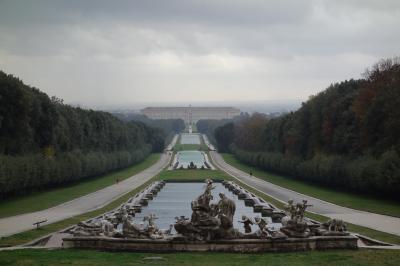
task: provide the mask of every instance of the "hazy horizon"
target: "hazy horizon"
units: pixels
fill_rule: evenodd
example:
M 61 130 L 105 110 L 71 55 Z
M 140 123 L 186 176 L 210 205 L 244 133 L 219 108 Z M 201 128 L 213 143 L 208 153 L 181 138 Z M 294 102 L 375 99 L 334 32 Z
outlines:
M 286 112 L 293 111 L 299 108 L 304 101 L 291 99 L 284 99 L 282 100 L 274 100 L 244 101 L 227 101 L 185 102 L 147 102 L 125 103 L 114 104 L 100 103 L 95 104 L 73 103 L 67 103 L 69 104 L 83 108 L 108 111 L 134 111 L 138 112 L 145 107 L 185 107 L 189 106 L 198 107 L 232 107 L 239 108 L 243 112 L 253 113 L 256 112 L 266 113 L 281 112 Z

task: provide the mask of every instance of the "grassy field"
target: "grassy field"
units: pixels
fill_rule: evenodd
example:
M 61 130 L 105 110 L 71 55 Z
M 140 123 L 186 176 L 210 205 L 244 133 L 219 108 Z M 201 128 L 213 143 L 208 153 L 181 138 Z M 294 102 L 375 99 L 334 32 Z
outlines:
M 158 175 L 156 177 L 157 180 L 170 180 L 193 181 L 197 181 L 204 180 L 208 178 L 215 179 L 219 179 L 232 180 L 232 177 L 227 174 L 226 173 L 219 170 L 168 170 L 164 170 Z
M 243 171 L 248 173 L 252 170 L 253 175 L 280 186 L 311 196 L 342 206 L 377 213 L 393 216 L 400 217 L 400 204 L 394 201 L 378 199 L 373 197 L 369 197 L 365 195 L 356 194 L 351 192 L 345 192 L 302 181 L 300 181 L 287 177 L 270 173 L 264 170 L 246 165 L 237 160 L 232 154 L 223 154 L 222 156 L 227 163 Z
M 182 144 L 180 143 L 181 137 L 181 135 L 180 135 L 173 149 L 175 152 L 178 151 L 191 150 L 195 150 L 208 151 L 208 147 L 205 144 L 202 136 L 200 136 L 200 144 Z M 192 132 L 195 133 L 195 131 Z
M 25 249 L 27 250 L 3 251 L 0 252 L 0 265 L 105 265 L 213 265 L 321 265 L 395 265 L 400 265 L 400 251 L 390 250 L 369 250 L 347 251 L 348 250 L 281 253 L 248 254 L 228 253 L 161 253 L 163 254 L 149 253 L 117 252 L 105 252 L 82 250 L 39 250 Z
M 142 171 L 158 161 L 160 157 L 160 154 L 152 154 L 142 162 L 133 166 L 101 176 L 76 183 L 71 184 L 65 187 L 36 192 L 28 195 L 0 201 L 0 218 L 46 209 L 98 190 L 102 189 L 115 183 L 117 178 L 121 181 Z
M 173 150 L 176 151 L 193 150 L 207 151 L 208 149 L 206 145 L 204 144 L 178 144 L 178 143 L 174 146 Z

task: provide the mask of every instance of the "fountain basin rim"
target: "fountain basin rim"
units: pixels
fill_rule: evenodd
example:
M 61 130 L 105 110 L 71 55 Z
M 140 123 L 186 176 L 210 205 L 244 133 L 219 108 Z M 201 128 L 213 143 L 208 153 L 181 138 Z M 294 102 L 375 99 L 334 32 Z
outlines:
M 161 252 L 200 251 L 237 252 L 253 253 L 262 252 L 300 251 L 315 250 L 340 249 L 357 249 L 357 245 L 358 237 L 351 235 L 347 236 L 314 236 L 306 238 L 270 239 L 226 239 L 207 241 L 190 241 L 178 239 L 143 239 L 121 238 L 112 238 L 100 236 L 80 237 L 69 237 L 63 238 L 64 248 L 80 248 L 85 249 L 108 250 L 141 251 Z

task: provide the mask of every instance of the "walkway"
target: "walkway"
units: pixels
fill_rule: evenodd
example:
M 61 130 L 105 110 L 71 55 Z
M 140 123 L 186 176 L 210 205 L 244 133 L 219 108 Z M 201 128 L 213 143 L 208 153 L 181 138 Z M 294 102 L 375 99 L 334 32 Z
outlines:
M 308 200 L 308 203 L 314 205 L 308 208 L 307 210 L 327 217 L 341 219 L 346 222 L 359 225 L 392 234 L 399 235 L 400 237 L 400 218 L 361 211 L 348 208 L 337 205 L 309 196 L 284 188 L 250 175 L 226 163 L 220 154 L 214 151 L 210 151 L 210 155 L 215 165 L 235 178 L 244 183 L 264 193 L 269 195 L 278 200 L 285 203 L 290 199 L 300 202 L 304 199 Z
M 215 147 L 209 142 L 208 137 L 204 134 L 202 134 L 205 145 L 208 147 L 210 151 L 216 151 Z
M 103 207 L 115 199 L 127 193 L 143 184 L 159 173 L 163 168 L 167 166 L 171 158 L 171 153 L 167 152 L 162 154 L 159 161 L 150 167 L 141 172 L 118 183 L 84 196 L 75 199 L 48 209 L 31 213 L 14 216 L 0 219 L 0 237 L 8 236 L 28 230 L 35 228 L 32 224 L 38 221 L 47 219 L 46 225 L 84 213 Z
M 167 147 L 165 150 L 168 151 L 172 151 L 178 139 L 179 135 L 180 134 L 175 134 L 171 142 Z

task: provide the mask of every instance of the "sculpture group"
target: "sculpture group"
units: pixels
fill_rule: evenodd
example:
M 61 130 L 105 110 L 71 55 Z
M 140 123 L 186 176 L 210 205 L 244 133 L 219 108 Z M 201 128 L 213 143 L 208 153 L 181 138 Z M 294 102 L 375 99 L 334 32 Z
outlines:
M 88 222 L 80 222 L 72 231 L 73 236 L 98 236 L 114 238 L 145 239 L 164 239 L 174 241 L 209 241 L 223 239 L 266 239 L 305 238 L 313 236 L 345 236 L 349 234 L 343 221 L 334 219 L 322 224 L 314 222 L 304 216 L 309 205 L 305 199 L 302 203 L 295 203 L 290 199 L 285 208 L 286 216 L 280 218 L 281 228 L 269 228 L 267 220 L 261 217 L 250 217 L 242 215 L 240 222 L 244 228 L 244 233 L 233 227 L 233 223 L 236 210 L 235 202 L 223 193 L 219 193 L 219 198 L 216 203 L 212 203 L 213 197 L 212 192 L 215 188 L 211 179 L 207 179 L 204 190 L 191 204 L 192 213 L 190 218 L 184 216 L 176 217 L 176 222 L 167 229 L 159 229 L 155 222 L 157 218 L 155 214 L 149 214 L 140 221 L 135 220 L 134 214 L 135 206 L 134 202 L 130 201 L 114 211 L 103 215 Z M 252 225 L 256 225 L 256 230 L 252 230 Z M 148 189 L 153 191 L 152 186 Z M 176 234 L 172 233 L 175 228 Z
M 177 233 L 181 235 L 177 237 L 189 240 L 203 240 L 226 239 L 237 238 L 241 234 L 238 230 L 233 228 L 233 219 L 236 208 L 234 201 L 228 198 L 222 193 L 218 194 L 220 198 L 217 204 L 210 204 L 210 202 L 213 198 L 211 191 L 215 188 L 211 180 L 207 178 L 204 192 L 194 200 L 191 203 L 192 214 L 190 219 L 183 217 L 178 218 L 174 226 Z
M 159 229 L 155 223 L 157 218 L 155 214 L 151 214 L 143 218 L 142 222 L 137 223 L 132 215 L 129 215 L 125 208 L 120 208 L 111 216 L 106 215 L 91 222 L 81 222 L 74 228 L 72 232 L 74 236 L 102 236 L 116 238 L 124 238 L 147 239 L 163 239 L 171 236 L 172 224 L 169 229 Z M 118 229 L 118 225 L 122 225 L 120 229 Z

